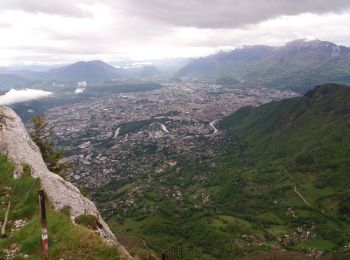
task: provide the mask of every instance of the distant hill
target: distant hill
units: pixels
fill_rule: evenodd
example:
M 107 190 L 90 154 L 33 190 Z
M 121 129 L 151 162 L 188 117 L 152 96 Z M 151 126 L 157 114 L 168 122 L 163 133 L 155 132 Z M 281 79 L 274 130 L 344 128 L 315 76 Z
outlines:
M 72 82 L 85 81 L 89 83 L 93 83 L 117 80 L 126 80 L 133 79 L 137 80 L 146 79 L 151 79 L 162 74 L 162 72 L 152 65 L 146 65 L 134 66 L 126 68 L 122 67 L 116 67 L 99 60 L 92 61 L 81 61 L 68 65 L 46 71 L 27 71 L 20 70 L 16 71 L 14 69 L 11 73 L 18 77 L 29 80 L 45 80 L 49 81 L 54 80 L 65 82 Z
M 17 75 L 9 74 L 1 74 L 0 72 L 0 89 L 9 89 L 16 86 L 24 84 L 29 82 L 29 80 Z
M 119 77 L 119 70 L 116 68 L 102 61 L 95 60 L 93 61 L 80 61 L 70 65 L 54 69 L 49 71 L 45 73 L 41 73 L 40 78 L 49 80 L 72 81 L 80 81 L 95 82 L 115 79 Z
M 330 82 L 341 83 L 350 83 L 350 48 L 343 46 L 339 46 L 330 42 L 317 40 L 311 41 L 297 40 L 280 47 L 275 47 L 260 45 L 238 48 L 230 52 L 223 52 L 203 58 L 196 59 L 185 66 L 176 73 L 176 77 L 195 77 L 216 80 L 223 77 L 230 77 L 242 82 L 248 82 L 281 88 L 287 88 L 302 92 L 309 90 L 310 86 L 322 84 Z

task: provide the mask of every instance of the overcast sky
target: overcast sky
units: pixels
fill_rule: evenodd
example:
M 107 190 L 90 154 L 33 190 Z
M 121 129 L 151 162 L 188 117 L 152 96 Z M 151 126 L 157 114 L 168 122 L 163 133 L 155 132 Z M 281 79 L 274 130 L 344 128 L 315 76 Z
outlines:
M 147 59 L 184 56 L 202 56 L 223 49 L 231 49 L 241 45 L 262 44 L 281 45 L 288 41 L 301 38 L 327 40 L 350 47 L 350 0 L 344 0 L 175 0 L 106 0 L 102 1 L 92 0 L 0 0 L 0 66 L 19 63 L 63 63 L 83 60 L 102 59 L 106 61 L 114 61 L 128 58 L 139 59 Z

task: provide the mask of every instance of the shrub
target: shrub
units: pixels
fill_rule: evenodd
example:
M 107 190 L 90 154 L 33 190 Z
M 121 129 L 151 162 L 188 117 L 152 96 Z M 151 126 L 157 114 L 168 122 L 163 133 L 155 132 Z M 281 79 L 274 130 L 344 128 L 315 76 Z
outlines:
M 79 216 L 75 218 L 75 223 L 81 225 L 82 225 L 88 228 L 94 230 L 98 230 L 96 229 L 102 228 L 102 226 L 99 222 L 95 216 L 91 215 L 79 215 Z

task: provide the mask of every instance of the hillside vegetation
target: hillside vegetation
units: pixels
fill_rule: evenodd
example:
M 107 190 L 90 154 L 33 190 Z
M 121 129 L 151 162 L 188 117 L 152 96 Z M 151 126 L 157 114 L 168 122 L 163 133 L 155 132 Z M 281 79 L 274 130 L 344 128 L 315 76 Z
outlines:
M 219 125 L 220 131 L 223 135 L 222 139 L 217 145 L 207 144 L 208 149 L 214 149 L 219 155 L 216 161 L 209 161 L 205 158 L 199 158 L 195 161 L 190 161 L 185 158 L 174 158 L 177 162 L 177 166 L 158 173 L 148 173 L 143 180 L 124 182 L 113 182 L 102 188 L 95 198 L 102 207 L 107 202 L 118 199 L 130 200 L 132 194 L 140 194 L 134 198 L 130 209 L 115 208 L 109 216 L 109 224 L 112 229 L 120 234 L 119 239 L 127 244 L 132 251 L 142 255 L 150 248 L 159 252 L 176 242 L 183 240 L 187 259 L 230 259 L 253 253 L 252 257 L 270 257 L 274 254 L 281 254 L 286 249 L 282 259 L 323 255 L 327 259 L 347 259 L 350 240 L 350 193 L 350 87 L 329 84 L 317 87 L 303 96 L 267 104 L 258 108 L 246 107 L 222 120 Z M 140 242 L 141 237 L 147 244 Z
M 29 167 L 25 167 L 23 175 L 17 179 L 13 178 L 14 165 L 6 160 L 6 156 L 0 155 L 0 222 L 2 224 L 9 200 L 11 205 L 6 235 L 0 238 L 0 259 L 23 259 L 26 255 L 31 259 L 42 259 L 41 252 L 41 240 L 39 210 L 38 199 L 38 191 L 40 188 L 40 182 L 31 177 Z M 71 222 L 68 209 L 61 212 L 55 211 L 48 203 L 47 212 L 47 216 L 49 243 L 49 253 L 50 259 L 119 259 L 117 249 L 108 245 L 94 232 L 81 225 L 75 225 Z
M 350 89 L 344 86 L 332 85 L 325 85 L 317 87 L 301 97 L 268 104 L 258 108 L 244 108 L 222 121 L 220 125 L 230 136 L 225 158 L 212 179 L 212 184 L 221 185 L 214 195 L 217 207 L 228 214 L 237 214 L 249 218 L 263 226 L 265 231 L 272 235 L 278 235 L 298 226 L 314 231 L 317 236 L 311 241 L 302 246 L 315 246 L 324 250 L 333 250 L 342 248 L 350 242 L 349 198 L 350 176 Z

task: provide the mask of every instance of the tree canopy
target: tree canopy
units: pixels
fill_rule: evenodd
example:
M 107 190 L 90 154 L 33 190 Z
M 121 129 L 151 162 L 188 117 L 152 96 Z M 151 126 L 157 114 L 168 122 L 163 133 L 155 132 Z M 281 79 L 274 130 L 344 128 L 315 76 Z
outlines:
M 45 162 L 49 170 L 60 175 L 62 177 L 66 179 L 70 170 L 71 170 L 72 166 L 71 164 L 66 162 L 62 162 L 64 155 L 64 151 L 55 149 L 54 138 L 55 134 L 46 121 L 45 115 L 38 115 L 31 118 L 32 126 L 31 137 L 33 141 L 37 144 L 42 154 L 43 159 Z

